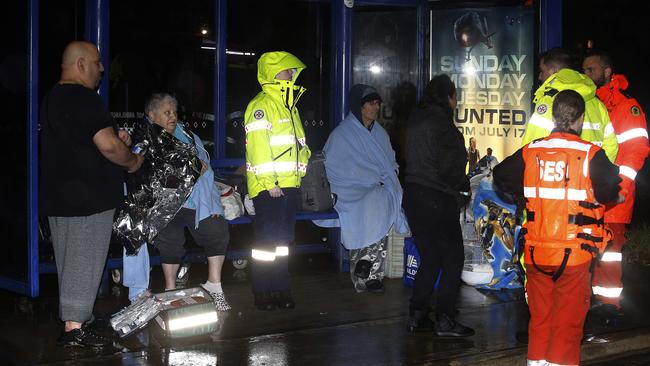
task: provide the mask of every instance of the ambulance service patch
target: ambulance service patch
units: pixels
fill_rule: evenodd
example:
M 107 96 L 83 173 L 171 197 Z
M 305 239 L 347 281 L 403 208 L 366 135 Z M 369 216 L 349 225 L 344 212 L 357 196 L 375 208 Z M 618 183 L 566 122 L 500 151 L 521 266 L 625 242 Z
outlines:
M 544 114 L 547 112 L 547 108 L 546 104 L 540 104 L 537 108 L 536 112 L 539 114 L 543 115 Z
M 633 116 L 639 116 L 640 114 L 640 108 L 636 105 L 631 108 L 631 111 L 630 111 Z
M 254 118 L 260 120 L 258 119 L 262 119 L 264 117 L 264 113 L 263 111 L 258 109 L 254 113 Z

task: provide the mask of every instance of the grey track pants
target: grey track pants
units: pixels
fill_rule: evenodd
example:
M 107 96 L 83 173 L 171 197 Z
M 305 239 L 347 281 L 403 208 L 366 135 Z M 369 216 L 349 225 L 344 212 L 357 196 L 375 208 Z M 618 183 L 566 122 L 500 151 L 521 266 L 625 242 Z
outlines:
M 53 245 L 58 277 L 59 291 L 59 311 L 61 320 L 83 323 L 91 318 L 94 305 L 102 274 L 106 261 L 110 241 L 113 219 L 115 210 L 111 209 L 90 216 L 72 217 L 48 217 Z

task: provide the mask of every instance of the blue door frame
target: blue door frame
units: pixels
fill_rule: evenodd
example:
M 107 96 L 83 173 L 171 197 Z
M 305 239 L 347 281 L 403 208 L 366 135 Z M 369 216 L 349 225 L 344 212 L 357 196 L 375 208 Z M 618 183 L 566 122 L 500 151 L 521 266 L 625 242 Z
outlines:
M 41 273 L 52 273 L 56 270 L 52 263 L 40 263 L 39 258 L 38 187 L 38 118 L 39 102 L 38 98 L 39 86 L 39 0 L 29 0 L 27 48 L 29 52 L 28 74 L 27 133 L 27 151 L 29 159 L 28 195 L 27 210 L 28 217 L 27 270 L 27 279 L 22 279 L 0 276 L 0 288 L 34 297 L 39 296 L 39 277 Z M 347 92 L 350 86 L 351 76 L 351 51 L 352 9 L 346 7 L 343 0 L 332 0 L 332 71 L 334 91 L 331 106 L 331 121 L 341 121 L 348 107 Z M 214 137 L 215 145 L 213 165 L 217 168 L 238 166 L 243 163 L 241 159 L 225 159 L 225 120 L 226 78 L 227 0 L 215 0 L 216 37 L 214 93 L 214 112 L 215 120 Z M 109 46 L 109 18 L 110 0 L 86 0 L 86 39 L 97 44 L 102 56 L 102 62 L 106 68 L 99 91 L 104 101 L 108 104 Z M 562 0 L 540 0 L 538 10 L 540 27 L 539 32 L 539 51 L 561 45 L 562 31 L 561 24 L 562 16 Z M 354 6 L 400 6 L 417 8 L 418 48 L 418 79 L 417 88 L 419 96 L 423 86 L 425 69 L 423 64 L 428 5 L 426 0 L 366 0 L 354 2 Z M 331 122 L 332 129 L 337 122 Z

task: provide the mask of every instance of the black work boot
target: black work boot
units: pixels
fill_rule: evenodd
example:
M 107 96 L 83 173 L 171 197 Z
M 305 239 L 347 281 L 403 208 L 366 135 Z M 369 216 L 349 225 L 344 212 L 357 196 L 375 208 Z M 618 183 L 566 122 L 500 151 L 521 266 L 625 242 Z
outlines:
M 407 323 L 407 331 L 412 334 L 418 332 L 433 331 L 434 327 L 434 323 L 429 317 L 429 312 L 420 310 L 409 310 L 410 315 L 409 319 Z
M 259 310 L 266 311 L 274 310 L 276 307 L 275 302 L 270 292 L 266 291 L 258 293 L 254 293 L 255 301 L 255 305 Z
M 292 297 L 290 290 L 285 290 L 281 291 L 275 291 L 271 294 L 278 309 L 295 309 L 295 303 Z
M 437 314 L 436 317 L 434 332 L 437 336 L 442 337 L 466 337 L 474 335 L 475 333 L 473 329 L 463 325 L 452 318 L 448 315 L 443 313 L 444 314 Z

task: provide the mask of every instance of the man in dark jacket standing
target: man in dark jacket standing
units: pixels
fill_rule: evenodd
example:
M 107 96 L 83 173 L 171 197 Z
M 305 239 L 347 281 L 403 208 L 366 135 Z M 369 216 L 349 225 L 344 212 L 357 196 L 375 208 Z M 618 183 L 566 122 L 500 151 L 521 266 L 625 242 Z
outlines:
M 415 280 L 409 311 L 410 317 L 407 330 L 411 332 L 432 329 L 437 336 L 464 337 L 474 335 L 474 330 L 455 321 L 456 299 L 458 295 L 464 258 L 462 234 L 459 219 L 459 209 L 469 195 L 469 181 L 465 173 L 467 159 L 463 137 L 453 124 L 453 111 L 456 106 L 456 92 L 454 84 L 447 75 L 440 75 L 433 78 L 426 87 L 423 98 L 418 106 L 410 116 L 407 129 L 407 140 L 404 207 L 421 260 Z M 429 318 L 430 297 L 439 274 L 440 280 L 436 301 L 435 325 Z

